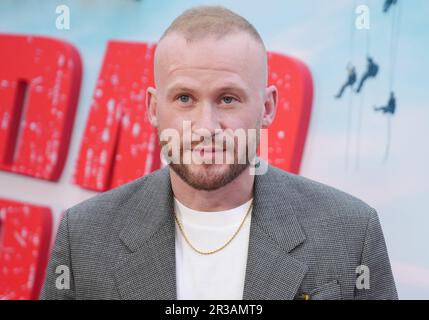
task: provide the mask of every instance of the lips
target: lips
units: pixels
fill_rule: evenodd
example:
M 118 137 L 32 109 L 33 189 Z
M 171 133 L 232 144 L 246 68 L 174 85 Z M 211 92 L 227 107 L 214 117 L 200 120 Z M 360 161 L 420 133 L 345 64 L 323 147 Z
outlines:
M 194 153 L 199 154 L 200 157 L 205 158 L 210 157 L 208 158 L 213 158 L 218 154 L 222 154 L 227 151 L 226 150 L 219 148 L 196 148 L 191 151 Z
M 220 149 L 216 149 L 212 148 L 214 149 L 194 149 L 193 151 L 197 152 L 210 153 L 220 152 L 224 152 L 226 150 Z
M 192 151 L 195 152 L 203 152 L 208 153 L 223 152 L 227 150 L 223 148 L 210 147 L 206 148 L 208 147 L 204 148 L 193 148 Z

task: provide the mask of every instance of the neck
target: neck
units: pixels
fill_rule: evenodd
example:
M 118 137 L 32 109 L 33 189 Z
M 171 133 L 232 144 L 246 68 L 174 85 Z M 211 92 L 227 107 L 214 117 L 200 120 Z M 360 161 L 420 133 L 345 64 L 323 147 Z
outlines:
M 172 188 L 174 195 L 178 200 L 186 206 L 194 210 L 201 211 L 223 211 L 237 207 L 250 200 L 253 196 L 254 175 L 249 174 L 249 167 L 247 167 L 238 177 L 226 185 L 216 190 L 210 191 L 198 190 L 190 186 L 184 181 L 169 167 Z

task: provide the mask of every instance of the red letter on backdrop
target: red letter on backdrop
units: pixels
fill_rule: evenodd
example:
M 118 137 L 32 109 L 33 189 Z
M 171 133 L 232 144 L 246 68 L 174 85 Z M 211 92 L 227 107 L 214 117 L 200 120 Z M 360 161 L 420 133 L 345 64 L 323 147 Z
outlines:
M 0 166 L 1 170 L 9 171 L 47 180 L 57 180 L 61 174 L 68 150 L 79 93 L 81 78 L 81 61 L 77 50 L 71 45 L 59 40 L 36 36 L 6 35 L 0 35 Z
M 269 81 L 269 85 L 276 85 L 278 90 L 278 100 L 276 117 L 269 129 L 268 142 L 269 150 L 268 154 L 269 158 L 269 163 L 284 170 L 295 173 L 299 173 L 306 138 L 310 119 L 313 95 L 313 84 L 311 74 L 305 64 L 296 59 L 285 55 L 274 53 L 268 53 Z
M 92 103 L 81 146 L 73 181 L 82 187 L 99 191 L 104 191 L 140 177 L 159 168 L 160 162 L 157 132 L 150 125 L 146 116 L 145 108 L 145 91 L 148 86 L 153 86 L 153 53 L 155 47 L 144 43 L 134 43 L 111 41 L 108 45 L 100 75 L 96 86 Z
M 12 300 L 23 299 L 38 299 L 40 290 L 44 279 L 48 256 L 52 229 L 52 216 L 49 208 L 36 206 L 24 203 L 14 202 L 0 199 L 0 299 Z

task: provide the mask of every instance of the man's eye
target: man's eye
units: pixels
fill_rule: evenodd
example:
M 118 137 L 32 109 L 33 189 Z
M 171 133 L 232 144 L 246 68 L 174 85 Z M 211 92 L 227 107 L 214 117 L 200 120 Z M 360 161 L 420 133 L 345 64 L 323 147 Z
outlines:
M 183 103 L 188 103 L 190 100 L 191 99 L 189 95 L 180 95 L 178 98 L 179 101 Z
M 222 99 L 222 101 L 226 104 L 230 104 L 234 102 L 234 100 L 237 100 L 233 97 L 229 96 L 224 96 Z

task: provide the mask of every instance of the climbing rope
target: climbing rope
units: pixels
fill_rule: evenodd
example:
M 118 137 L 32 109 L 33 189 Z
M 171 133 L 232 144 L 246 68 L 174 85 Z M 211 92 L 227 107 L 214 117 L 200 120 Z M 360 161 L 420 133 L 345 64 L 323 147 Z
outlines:
M 401 3 L 400 1 L 392 8 L 391 13 L 391 20 L 390 43 L 390 72 L 388 82 L 389 91 L 393 92 L 395 76 L 396 74 L 396 64 L 398 48 L 400 26 L 401 10 Z M 383 159 L 383 163 L 386 163 L 388 159 L 391 146 L 392 132 L 392 118 L 393 114 L 387 114 L 386 131 L 386 145 L 384 154 Z
M 353 108 L 354 96 L 353 89 L 352 87 L 349 93 L 349 98 L 347 114 L 347 130 L 345 150 L 345 168 L 347 172 L 349 166 L 350 150 L 350 143 L 351 137 Z M 354 0 L 353 5 L 351 12 L 351 18 L 352 24 L 351 22 L 350 39 L 350 58 L 349 62 L 351 66 L 354 66 L 354 51 L 355 33 L 356 27 L 354 22 L 355 20 L 355 11 L 357 0 Z

